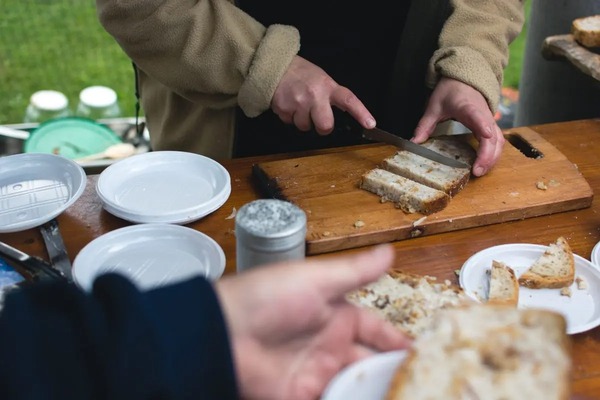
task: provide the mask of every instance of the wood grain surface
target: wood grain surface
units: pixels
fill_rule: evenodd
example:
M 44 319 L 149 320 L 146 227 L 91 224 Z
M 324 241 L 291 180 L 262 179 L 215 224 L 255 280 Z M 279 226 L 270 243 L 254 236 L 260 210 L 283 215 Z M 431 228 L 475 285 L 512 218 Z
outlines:
M 288 200 L 296 204 L 306 212 L 308 221 L 307 250 L 310 255 L 446 232 L 589 207 L 593 196 L 592 189 L 573 163 L 537 133 L 529 128 L 519 128 L 506 132 L 507 142 L 500 161 L 492 172 L 480 178 L 472 178 L 463 191 L 456 195 L 445 209 L 426 217 L 419 213 L 408 214 L 396 208 L 392 202 L 382 203 L 378 196 L 359 188 L 360 176 L 396 152 L 395 147 L 386 145 L 363 146 L 332 154 L 325 154 L 259 163 L 254 166 L 254 176 L 272 196 Z M 458 139 L 473 142 L 471 137 Z

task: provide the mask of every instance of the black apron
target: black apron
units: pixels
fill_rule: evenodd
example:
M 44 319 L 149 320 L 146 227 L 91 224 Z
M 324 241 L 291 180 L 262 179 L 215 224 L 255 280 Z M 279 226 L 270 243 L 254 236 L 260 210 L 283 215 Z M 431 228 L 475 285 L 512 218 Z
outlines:
M 266 26 L 273 24 L 293 25 L 299 30 L 301 39 L 299 55 L 312 62 L 323 69 L 338 83 L 349 88 L 366 106 L 376 119 L 380 118 L 386 108 L 385 100 L 391 83 L 394 64 L 409 5 L 409 0 L 399 3 L 382 0 L 375 0 L 365 3 L 306 0 L 301 2 L 244 1 L 237 1 L 239 7 Z M 324 136 L 318 135 L 315 131 L 301 132 L 293 125 L 283 123 L 270 109 L 256 118 L 248 118 L 238 109 L 234 147 L 234 157 L 258 155 L 351 145 L 366 142 L 360 136 L 357 126 L 348 115 L 335 108 L 336 126 L 332 134 Z

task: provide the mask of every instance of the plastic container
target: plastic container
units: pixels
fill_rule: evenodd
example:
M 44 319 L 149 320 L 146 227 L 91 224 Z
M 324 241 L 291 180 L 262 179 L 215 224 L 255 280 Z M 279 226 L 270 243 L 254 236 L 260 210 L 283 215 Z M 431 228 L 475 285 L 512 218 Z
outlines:
M 43 90 L 33 93 L 32 95 L 24 117 L 24 122 L 29 123 L 40 123 L 52 119 L 70 116 L 69 103 L 67 97 L 61 92 L 53 90 Z
M 116 93 L 113 89 L 103 86 L 91 86 L 82 90 L 79 95 L 79 102 L 76 111 L 76 115 L 82 117 L 89 118 L 94 120 L 112 118 L 116 118 L 121 116 L 121 112 Z
M 236 257 L 237 271 L 240 272 L 253 267 L 281 261 L 305 258 L 306 224 L 306 214 L 300 208 L 289 202 L 275 199 L 261 199 L 246 204 L 240 208 L 236 215 L 235 227 L 236 243 Z

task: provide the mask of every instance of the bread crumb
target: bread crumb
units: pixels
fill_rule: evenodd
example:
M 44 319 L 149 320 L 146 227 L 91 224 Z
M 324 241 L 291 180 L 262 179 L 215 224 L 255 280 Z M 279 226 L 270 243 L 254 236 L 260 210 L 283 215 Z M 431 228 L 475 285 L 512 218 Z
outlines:
M 233 207 L 232 210 L 231 214 L 227 217 L 225 219 L 227 220 L 235 218 L 235 217 L 237 213 L 237 211 L 235 207 Z
M 560 294 L 562 296 L 571 297 L 571 291 L 570 287 L 563 287 L 562 289 L 561 287 Z
M 587 281 L 583 278 L 579 276 L 578 275 L 575 279 L 577 285 L 577 289 L 580 290 L 586 290 L 588 287 Z
M 411 239 L 419 236 L 423 234 L 423 230 L 416 228 L 410 232 Z
M 427 216 L 425 216 L 413 222 L 413 227 L 415 227 L 422 224 L 427 218 Z
M 331 233 L 332 232 L 326 231 L 321 234 L 325 237 L 327 237 L 331 235 Z
M 360 228 L 365 226 L 365 223 L 361 220 L 357 220 L 356 222 L 355 220 L 354 227 L 356 228 Z
M 511 192 L 510 191 L 509 196 L 513 197 L 517 197 L 521 194 L 518 192 Z
M 536 188 L 542 190 L 547 190 L 548 188 L 546 184 L 542 181 L 538 181 L 537 183 L 536 181 Z
M 454 269 L 454 273 L 458 278 L 460 275 L 461 269 L 456 269 L 455 271 Z

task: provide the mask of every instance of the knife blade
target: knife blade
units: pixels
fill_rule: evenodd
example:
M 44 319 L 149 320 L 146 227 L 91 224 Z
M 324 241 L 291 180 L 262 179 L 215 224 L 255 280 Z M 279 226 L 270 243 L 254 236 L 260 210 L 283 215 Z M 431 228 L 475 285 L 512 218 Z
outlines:
M 363 129 L 362 134 L 363 137 L 369 140 L 380 142 L 396 146 L 400 149 L 405 150 L 423 157 L 451 167 L 456 168 L 465 168 L 470 169 L 470 166 L 462 162 L 438 153 L 425 147 L 412 142 L 378 128 L 371 129 Z
M 0 242 L 0 253 L 7 259 L 16 263 L 29 273 L 34 281 L 45 282 L 65 280 L 65 278 L 57 271 L 50 267 L 48 263 L 41 259 L 29 255 L 5 243 Z
M 67 254 L 63 239 L 60 233 L 57 220 L 53 218 L 52 220 L 40 226 L 40 230 L 45 243 L 48 255 L 50 259 L 50 267 L 56 269 L 61 274 L 70 282 L 72 281 L 71 263 Z

